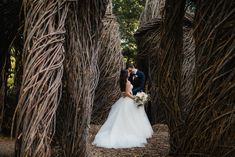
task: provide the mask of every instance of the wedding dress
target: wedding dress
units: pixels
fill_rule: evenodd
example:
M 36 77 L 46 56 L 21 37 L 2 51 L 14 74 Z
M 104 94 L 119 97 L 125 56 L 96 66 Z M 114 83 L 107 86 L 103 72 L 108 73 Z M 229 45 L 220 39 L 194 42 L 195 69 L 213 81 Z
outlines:
M 114 103 L 112 107 L 108 117 L 106 121 L 100 129 L 96 135 L 94 140 L 92 144 L 98 146 L 98 147 L 113 148 L 122 148 L 143 147 L 147 143 L 146 139 L 151 137 L 153 133 L 153 131 L 150 123 L 148 119 L 143 106 L 139 107 L 134 103 L 134 100 L 128 97 L 121 97 L 119 100 Z

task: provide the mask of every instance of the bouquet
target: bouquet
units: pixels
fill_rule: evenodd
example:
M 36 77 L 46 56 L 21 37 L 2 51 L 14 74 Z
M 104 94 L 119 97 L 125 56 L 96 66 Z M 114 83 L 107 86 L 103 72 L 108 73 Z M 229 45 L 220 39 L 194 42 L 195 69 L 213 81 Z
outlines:
M 143 92 L 138 92 L 135 97 L 134 100 L 138 107 L 142 106 L 147 103 L 150 98 L 149 95 Z

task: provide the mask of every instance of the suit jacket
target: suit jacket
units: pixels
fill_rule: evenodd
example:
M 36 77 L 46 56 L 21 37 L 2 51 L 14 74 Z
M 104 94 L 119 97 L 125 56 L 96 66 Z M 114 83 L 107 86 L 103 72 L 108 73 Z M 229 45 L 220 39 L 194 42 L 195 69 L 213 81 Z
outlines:
M 144 91 L 145 77 L 144 73 L 141 71 L 137 70 L 136 74 L 131 74 L 129 78 L 129 81 L 132 83 L 133 87 L 132 91 L 133 95 L 135 95 L 139 92 Z

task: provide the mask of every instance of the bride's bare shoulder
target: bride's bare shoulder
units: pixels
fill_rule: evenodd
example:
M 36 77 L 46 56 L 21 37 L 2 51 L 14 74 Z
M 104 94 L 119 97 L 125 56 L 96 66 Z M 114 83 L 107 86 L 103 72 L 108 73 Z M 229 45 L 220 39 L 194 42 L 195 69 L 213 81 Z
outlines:
M 128 80 L 126 84 L 129 85 L 131 85 L 131 82 Z

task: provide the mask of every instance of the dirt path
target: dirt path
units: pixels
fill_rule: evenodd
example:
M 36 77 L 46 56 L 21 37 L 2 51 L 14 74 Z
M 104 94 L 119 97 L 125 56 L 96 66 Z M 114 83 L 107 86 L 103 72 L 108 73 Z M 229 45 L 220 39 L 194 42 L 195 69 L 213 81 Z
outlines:
M 146 147 L 141 148 L 121 149 L 111 149 L 99 148 L 92 145 L 90 144 L 93 140 L 95 135 L 98 131 L 100 127 L 100 126 L 96 125 L 92 125 L 90 129 L 90 134 L 89 138 L 88 151 L 92 153 L 90 153 L 90 157 L 167 157 L 169 150 L 170 146 L 169 145 L 169 134 L 168 127 L 165 125 L 161 124 L 153 125 L 154 133 L 152 138 L 148 140 L 148 145 L 147 143 Z M 0 136 L 0 157 L 13 157 L 14 155 L 14 141 L 9 138 L 3 137 Z
M 88 146 L 88 149 L 90 149 L 91 155 L 91 157 L 166 157 L 168 154 L 170 146 L 169 143 L 169 134 L 168 127 L 162 124 L 158 124 L 153 126 L 154 132 L 154 134 L 152 138 L 148 140 L 148 144 L 143 148 L 120 149 L 111 149 L 99 148 L 92 145 L 91 144 L 97 131 L 99 130 L 100 126 L 92 125 L 90 131 L 90 136 L 89 138 L 90 142 Z
M 14 155 L 14 140 L 12 140 L 9 138 L 4 137 L 0 136 L 0 157 L 13 157 Z

